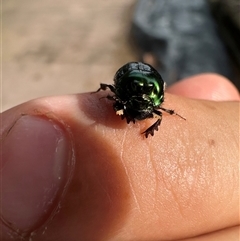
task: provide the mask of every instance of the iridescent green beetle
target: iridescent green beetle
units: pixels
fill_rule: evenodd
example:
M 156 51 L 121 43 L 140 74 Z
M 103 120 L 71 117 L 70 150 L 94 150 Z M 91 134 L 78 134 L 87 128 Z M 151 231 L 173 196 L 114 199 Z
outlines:
M 100 83 L 100 88 L 96 91 L 105 90 L 109 88 L 114 95 L 109 95 L 105 97 L 114 101 L 113 107 L 117 115 L 120 115 L 122 119 L 126 118 L 128 124 L 132 121 L 134 124 L 136 120 L 143 120 L 149 118 L 157 118 L 157 121 L 142 133 L 147 138 L 149 134 L 154 135 L 154 130 L 158 131 L 158 126 L 160 126 L 162 118 L 162 112 L 159 110 L 163 110 L 171 115 L 175 114 L 184 119 L 186 119 L 179 115 L 173 110 L 163 108 L 161 105 L 164 101 L 164 90 L 165 84 L 160 74 L 150 65 L 145 63 L 137 62 L 129 62 L 120 68 L 116 73 L 114 77 L 114 84 L 112 85 Z

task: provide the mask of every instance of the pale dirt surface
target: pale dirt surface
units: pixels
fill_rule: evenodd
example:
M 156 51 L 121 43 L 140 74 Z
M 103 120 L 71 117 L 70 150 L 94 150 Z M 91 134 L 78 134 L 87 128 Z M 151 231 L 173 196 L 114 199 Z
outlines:
M 1 92 L 2 106 L 2 111 L 31 99 L 43 96 L 69 94 L 96 90 L 99 86 L 99 82 L 111 83 L 113 76 L 118 68 L 125 63 L 129 61 L 136 60 L 136 55 L 128 42 L 128 35 L 131 23 L 131 17 L 134 7 L 135 0 L 77 0 L 43 0 L 39 1 L 23 0 L 19 1 L 15 0 L 2 1 L 2 88 Z

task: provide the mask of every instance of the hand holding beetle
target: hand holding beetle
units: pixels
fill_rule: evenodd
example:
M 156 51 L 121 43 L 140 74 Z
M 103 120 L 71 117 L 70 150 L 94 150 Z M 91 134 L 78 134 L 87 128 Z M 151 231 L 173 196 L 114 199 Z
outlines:
M 208 74 L 196 76 L 182 81 L 168 88 L 167 92 L 183 96 L 165 95 L 164 108 L 173 108 L 180 114 L 185 117 L 186 121 L 165 114 L 159 131 L 154 133 L 154 137 L 143 138 L 138 134 L 150 126 L 151 119 L 128 124 L 119 119 L 112 110 L 111 101 L 98 99 L 107 95 L 104 91 L 97 94 L 85 94 L 57 97 L 49 97 L 31 101 L 15 107 L 2 113 L 1 144 L 2 151 L 1 160 L 1 223 L 0 240 L 29 240 L 38 241 L 42 240 L 75 241 L 121 240 L 128 241 L 148 240 L 231 241 L 238 240 L 239 228 L 239 97 L 237 90 L 223 77 Z

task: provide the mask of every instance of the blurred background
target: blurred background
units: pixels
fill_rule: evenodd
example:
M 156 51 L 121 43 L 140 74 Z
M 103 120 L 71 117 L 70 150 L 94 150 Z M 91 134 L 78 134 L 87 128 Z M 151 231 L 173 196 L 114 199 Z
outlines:
M 129 24 L 133 0 L 101 0 L 97 1 L 93 0 L 43 0 L 39 1 L 23 0 L 8 0 L 3 2 L 3 20 L 2 39 L 3 43 L 2 86 L 2 106 L 3 110 L 7 109 L 30 99 L 43 96 L 76 93 L 96 90 L 99 86 L 99 82 L 111 82 L 114 74 L 117 68 L 129 60 L 136 59 L 132 53 L 127 41 L 127 33 L 129 30 Z
M 127 62 L 142 60 L 155 66 L 164 77 L 165 81 L 169 84 L 190 75 L 203 72 L 214 72 L 222 74 L 231 79 L 235 85 L 239 87 L 239 44 L 236 31 L 240 31 L 234 19 L 239 15 L 239 0 L 139 0 L 97 0 L 43 0 L 39 1 L 23 0 L 8 0 L 2 2 L 2 111 L 28 100 L 42 96 L 67 94 L 92 91 L 98 88 L 100 82 L 111 83 L 116 70 Z M 202 39 L 201 45 L 196 45 L 198 39 Z M 231 29 L 233 24 L 235 29 Z

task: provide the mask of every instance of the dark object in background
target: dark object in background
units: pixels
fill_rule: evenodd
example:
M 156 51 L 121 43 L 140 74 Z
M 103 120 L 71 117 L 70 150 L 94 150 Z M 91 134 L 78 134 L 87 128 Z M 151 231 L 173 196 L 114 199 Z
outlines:
M 209 0 L 213 15 L 218 25 L 221 35 L 226 43 L 233 57 L 237 63 L 240 68 L 240 1 L 238 0 Z
M 211 9 L 214 17 L 218 26 L 218 28 L 222 38 L 224 41 L 234 62 L 235 66 L 235 73 L 233 81 L 236 86 L 240 89 L 240 0 L 209 0 Z
M 145 56 L 149 56 L 149 53 L 153 58 L 155 63 L 149 63 L 154 65 L 161 74 L 164 80 L 168 85 L 186 77 L 201 73 L 212 72 L 220 74 L 231 79 L 231 68 L 225 47 L 218 34 L 213 18 L 212 18 L 208 2 L 205 0 L 151 0 L 138 0 L 133 18 L 132 29 L 131 33 L 133 37 L 133 42 L 140 50 L 142 60 L 146 61 Z

